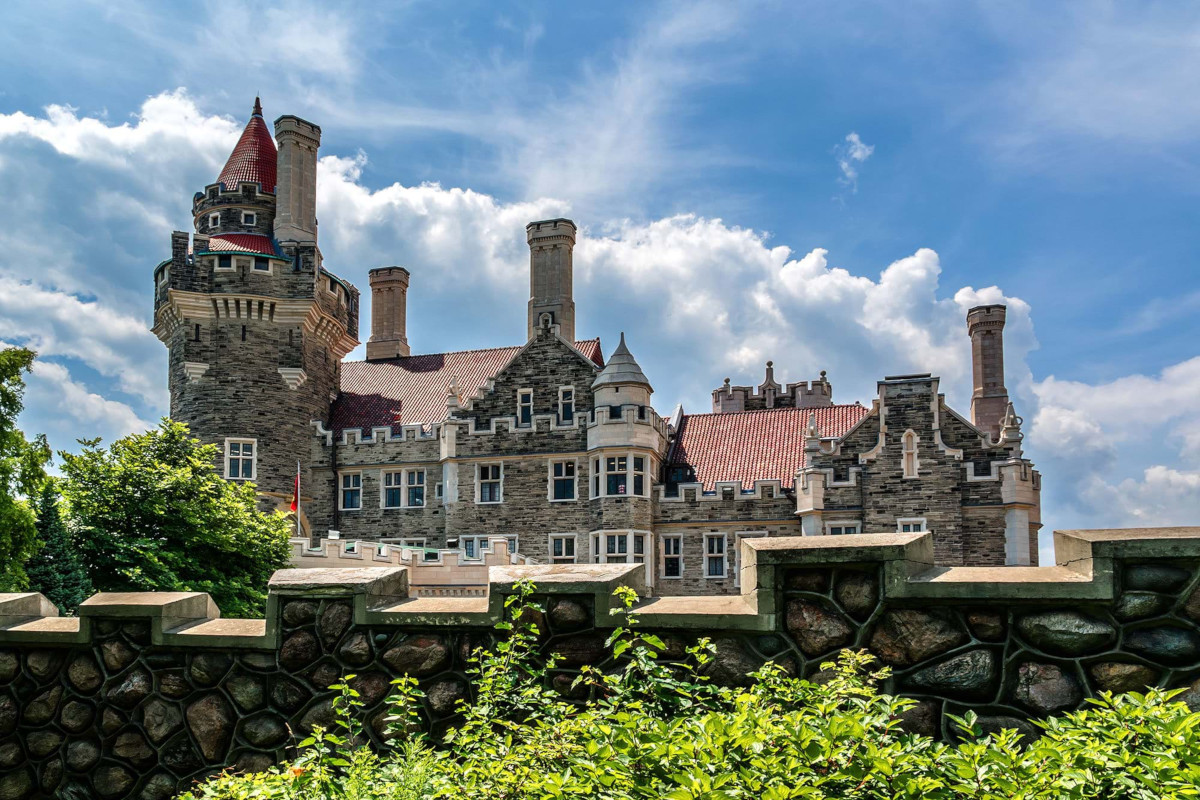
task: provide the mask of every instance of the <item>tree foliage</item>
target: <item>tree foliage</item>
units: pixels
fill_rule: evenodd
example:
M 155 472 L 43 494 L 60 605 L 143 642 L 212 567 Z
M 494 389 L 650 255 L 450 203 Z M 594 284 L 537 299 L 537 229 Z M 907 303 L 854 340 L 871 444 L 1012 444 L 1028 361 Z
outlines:
M 394 682 L 391 750 L 378 754 L 362 743 L 361 704 L 348 678 L 340 687 L 335 730 L 318 730 L 300 743 L 298 759 L 259 775 L 222 775 L 183 797 L 187 800 L 317 800 L 463 800 L 775 800 L 840 798 L 1057 800 L 1195 798 L 1200 796 L 1200 717 L 1162 691 L 1095 698 L 1088 708 L 1040 723 L 1042 737 L 1026 743 L 1014 729 L 983 736 L 973 714 L 950 718 L 963 736 L 953 744 L 902 731 L 899 717 L 914 702 L 877 693 L 876 686 L 888 670 L 874 670 L 870 654 L 847 651 L 823 669 L 831 678 L 820 685 L 791 677 L 773 663 L 765 666 L 747 689 L 708 686 L 696 670 L 711 650 L 703 640 L 690 650 L 691 664 L 658 665 L 662 644 L 655 636 L 635 632 L 630 618 L 608 640 L 626 669 L 584 672 L 580 679 L 595 691 L 589 705 L 569 704 L 547 690 L 545 665 L 538 657 L 536 617 L 520 610 L 500 626 L 498 645 L 475 655 L 475 701 L 461 701 L 463 723 L 436 748 L 420 733 L 417 681 L 406 677 Z M 533 588 L 518 586 L 517 598 L 527 599 Z
M 86 573 L 78 550 L 68 533 L 61 514 L 59 494 L 53 480 L 46 480 L 36 503 L 37 550 L 27 563 L 25 568 L 29 579 L 29 590 L 42 593 L 64 613 L 73 614 L 79 605 L 92 594 L 92 585 Z
M 226 616 L 260 616 L 265 604 L 267 583 L 272 572 L 288 564 L 290 526 L 284 514 L 258 511 L 254 484 L 225 481 L 216 470 L 217 449 L 191 437 L 185 425 L 164 419 L 157 429 L 124 437 L 105 449 L 98 440 L 83 441 L 78 454 L 61 453 L 70 524 L 91 581 L 98 591 L 208 591 Z
M 0 349 L 0 592 L 21 591 L 28 585 L 24 564 L 35 549 L 35 518 L 28 499 L 36 495 L 45 478 L 44 468 L 50 457 L 50 451 L 43 435 L 29 441 L 15 423 L 22 409 L 25 385 L 23 375 L 31 370 L 35 355 L 31 350 L 17 348 Z

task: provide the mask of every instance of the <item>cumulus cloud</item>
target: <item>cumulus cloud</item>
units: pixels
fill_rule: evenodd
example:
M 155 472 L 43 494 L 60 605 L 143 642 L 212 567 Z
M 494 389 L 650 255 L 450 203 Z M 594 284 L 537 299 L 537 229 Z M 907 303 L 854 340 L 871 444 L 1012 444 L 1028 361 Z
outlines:
M 875 147 L 864 143 L 857 132 L 850 132 L 835 150 L 836 158 L 841 174 L 839 181 L 842 185 L 850 187 L 852 192 L 857 192 L 857 184 L 860 168 L 874 152 Z
M 61 448 L 71 449 L 74 439 L 100 437 L 110 441 L 133 432 L 140 432 L 152 427 L 152 423 L 142 419 L 129 405 L 105 397 L 72 378 L 68 369 L 62 364 L 38 360 L 28 381 L 25 399 L 27 406 L 38 409 L 50 419 L 52 442 Z

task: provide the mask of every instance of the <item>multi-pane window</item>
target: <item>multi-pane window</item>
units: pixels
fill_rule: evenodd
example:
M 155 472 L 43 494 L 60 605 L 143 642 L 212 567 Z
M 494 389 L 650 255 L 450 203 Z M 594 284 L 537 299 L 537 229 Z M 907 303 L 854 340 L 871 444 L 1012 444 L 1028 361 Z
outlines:
M 484 535 L 460 536 L 459 548 L 467 558 L 482 558 L 484 553 L 491 551 L 488 536 Z M 518 552 L 518 536 L 506 536 L 510 555 Z
M 227 479 L 244 480 L 251 480 L 255 478 L 256 453 L 256 441 L 252 439 L 226 439 L 226 475 Z
M 645 493 L 646 459 L 641 456 L 635 456 L 632 458 L 633 466 L 633 494 L 642 497 Z
M 383 506 L 386 508 L 399 508 L 403 506 L 403 473 L 400 471 L 383 472 Z
M 606 495 L 627 495 L 627 482 L 628 456 L 610 456 L 605 459 L 606 485 Z
M 856 534 L 860 532 L 858 523 L 836 523 L 828 525 L 828 531 L 829 535 L 835 535 Z
M 477 503 L 500 503 L 502 499 L 502 464 L 480 464 L 478 468 L 478 484 Z
M 901 532 L 921 532 L 925 531 L 925 520 L 922 518 L 918 519 L 902 519 L 898 520 L 898 530 Z
M 572 422 L 574 418 L 574 391 L 573 387 L 561 387 L 559 390 L 558 414 L 560 424 L 568 424 Z
M 726 574 L 726 538 L 724 534 L 705 535 L 705 577 L 710 578 L 723 578 Z
M 576 559 L 576 539 L 575 535 L 552 535 L 550 539 L 550 554 L 552 563 L 575 563 Z
M 409 470 L 406 473 L 406 506 L 411 507 L 423 507 L 425 503 L 425 470 Z
M 681 578 L 683 569 L 682 558 L 682 537 L 677 535 L 662 536 L 662 563 L 663 577 L 670 578 Z
M 525 389 L 518 390 L 518 425 L 522 427 L 528 427 L 532 425 L 533 407 L 533 390 Z
M 593 560 L 597 563 L 643 563 L 645 559 L 646 536 L 642 533 L 632 532 L 606 532 L 593 535 Z
M 551 465 L 551 472 L 552 486 L 551 499 L 557 501 L 574 500 L 576 496 L 576 465 L 574 461 L 554 461 Z
M 917 435 L 911 430 L 905 433 L 902 438 L 902 454 L 903 478 L 918 478 Z
M 359 510 L 362 506 L 362 488 L 361 473 L 354 472 L 341 474 L 340 505 L 341 510 Z

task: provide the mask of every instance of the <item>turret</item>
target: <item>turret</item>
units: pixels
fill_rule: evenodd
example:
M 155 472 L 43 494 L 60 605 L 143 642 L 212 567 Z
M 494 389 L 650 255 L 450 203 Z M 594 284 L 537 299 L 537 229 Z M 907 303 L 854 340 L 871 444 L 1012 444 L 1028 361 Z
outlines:
M 971 405 L 972 422 L 981 430 L 991 435 L 994 440 L 999 436 L 1002 422 L 1009 400 L 1004 379 L 1003 334 L 1006 317 L 1006 305 L 988 305 L 971 308 L 967 315 L 968 332 L 971 340 L 973 389 Z

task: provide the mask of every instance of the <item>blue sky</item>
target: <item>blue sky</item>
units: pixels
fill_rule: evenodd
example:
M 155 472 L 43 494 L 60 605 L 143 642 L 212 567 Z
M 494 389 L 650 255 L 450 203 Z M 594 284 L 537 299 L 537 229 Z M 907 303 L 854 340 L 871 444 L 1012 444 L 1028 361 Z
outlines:
M 522 227 L 532 219 L 569 214 L 585 229 L 576 253 L 579 335 L 599 335 L 610 351 L 621 329 L 654 383 L 659 409 L 705 410 L 723 377 L 756 385 L 769 358 L 781 379 L 801 381 L 827 369 L 838 401 L 870 400 L 882 375 L 933 370 L 954 406 L 969 409 L 969 354 L 962 314 L 975 302 L 1009 302 L 1008 385 L 1026 421 L 1027 451 L 1044 472 L 1044 518 L 1049 528 L 1194 523 L 1200 520 L 1200 377 L 1197 188 L 1200 184 L 1200 7 L 1186 3 L 967 3 L 497 3 L 315 4 L 5 3 L 0 19 L 0 341 L 37 347 L 45 358 L 31 381 L 23 424 L 66 449 L 79 437 L 122 435 L 165 414 L 165 351 L 149 333 L 152 267 L 169 253 L 169 231 L 190 226 L 190 195 L 215 179 L 259 92 L 268 118 L 293 112 L 324 128 L 318 209 L 326 265 L 365 288 L 367 268 L 398 263 L 412 270 L 408 337 L 419 352 L 517 343 L 523 335 L 528 262 Z

